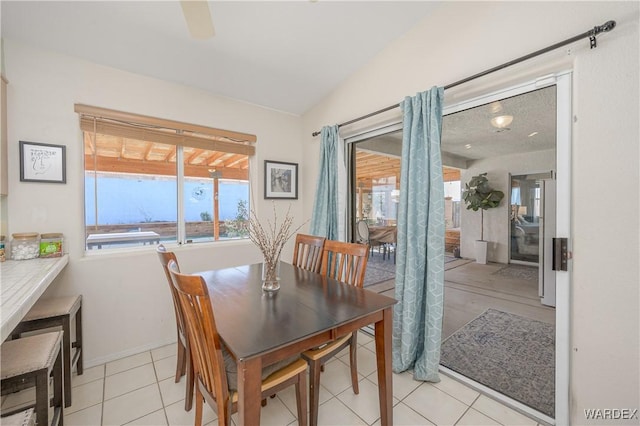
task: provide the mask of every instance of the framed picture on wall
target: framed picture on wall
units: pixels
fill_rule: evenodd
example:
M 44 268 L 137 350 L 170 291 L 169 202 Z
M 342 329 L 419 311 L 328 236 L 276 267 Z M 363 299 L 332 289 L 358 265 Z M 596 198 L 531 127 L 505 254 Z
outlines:
M 278 161 L 265 160 L 265 188 L 264 199 L 298 199 L 298 163 L 276 162 Z
M 61 183 L 66 183 L 66 146 L 49 144 L 19 141 L 20 159 L 20 181 L 25 182 L 38 182 Z

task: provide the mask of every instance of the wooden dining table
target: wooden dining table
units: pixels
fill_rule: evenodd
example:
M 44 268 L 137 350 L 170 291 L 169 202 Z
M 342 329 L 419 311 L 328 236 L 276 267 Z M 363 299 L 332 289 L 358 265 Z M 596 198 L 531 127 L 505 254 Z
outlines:
M 348 285 L 319 274 L 301 269 L 282 261 L 280 268 L 281 289 L 273 294 L 264 293 L 261 288 L 261 264 L 256 264 L 208 271 L 197 273 L 205 279 L 210 295 L 218 331 L 224 343 L 237 361 L 238 373 L 238 412 L 240 425 L 260 425 L 261 371 L 263 367 L 335 339 L 367 325 L 375 324 L 375 339 L 381 424 L 393 425 L 391 353 L 392 309 L 397 300 L 368 290 Z

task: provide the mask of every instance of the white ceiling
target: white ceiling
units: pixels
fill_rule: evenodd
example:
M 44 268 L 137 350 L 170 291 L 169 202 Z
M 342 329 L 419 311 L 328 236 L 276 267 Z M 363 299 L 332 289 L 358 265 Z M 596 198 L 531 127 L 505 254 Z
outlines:
M 389 43 L 403 34 L 437 6 L 438 2 L 415 1 L 401 2 L 354 1 L 350 2 L 323 1 L 257 2 L 233 1 L 224 2 L 210 1 L 209 5 L 216 33 L 212 39 L 203 41 L 191 39 L 178 1 L 66 1 L 12 1 L 2 0 L 0 4 L 2 20 L 2 36 L 112 67 L 206 90 L 216 94 L 299 115 L 306 111 L 326 96 L 351 74 L 364 65 Z
M 468 161 L 514 154 L 555 149 L 556 145 L 556 86 L 550 86 L 499 101 L 444 116 L 441 141 L 442 151 L 454 156 Z M 508 128 L 498 129 L 491 124 L 491 118 L 508 114 L 514 118 Z
M 508 155 L 555 149 L 556 145 L 556 86 L 549 86 L 499 101 L 444 116 L 442 126 L 441 147 L 445 160 L 445 166 L 451 166 L 446 161 L 455 159 L 467 164 L 471 161 Z M 359 144 L 359 148 L 398 157 L 401 156 L 402 130 L 369 139 Z M 513 121 L 507 128 L 499 129 L 491 125 L 491 119 L 503 115 L 512 115 Z

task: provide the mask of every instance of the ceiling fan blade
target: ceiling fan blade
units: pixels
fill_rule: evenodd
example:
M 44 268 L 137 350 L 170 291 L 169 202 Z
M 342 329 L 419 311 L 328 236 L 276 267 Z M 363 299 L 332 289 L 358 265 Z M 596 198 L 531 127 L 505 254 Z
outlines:
M 207 39 L 213 37 L 215 32 L 207 0 L 181 0 L 180 2 L 187 25 L 191 36 L 196 39 Z

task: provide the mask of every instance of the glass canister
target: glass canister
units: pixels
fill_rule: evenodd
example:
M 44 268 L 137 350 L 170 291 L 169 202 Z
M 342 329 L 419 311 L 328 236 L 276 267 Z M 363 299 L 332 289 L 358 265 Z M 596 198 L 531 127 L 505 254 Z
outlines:
M 12 233 L 11 249 L 12 259 L 15 260 L 25 260 L 37 258 L 39 255 L 39 233 Z
M 39 257 L 43 258 L 60 257 L 63 255 L 63 233 L 44 233 L 40 235 L 39 252 Z

